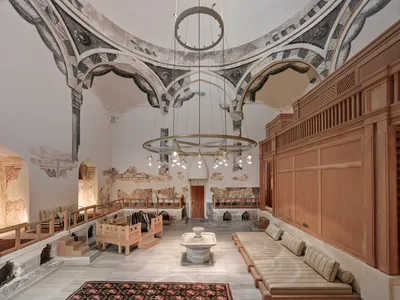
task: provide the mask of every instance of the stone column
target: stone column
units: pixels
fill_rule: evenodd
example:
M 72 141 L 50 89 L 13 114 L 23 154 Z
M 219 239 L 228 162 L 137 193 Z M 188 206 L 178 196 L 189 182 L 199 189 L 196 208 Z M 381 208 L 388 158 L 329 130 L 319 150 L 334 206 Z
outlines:
M 83 98 L 82 93 L 80 93 L 74 90 L 71 90 L 72 110 L 72 160 L 74 161 L 78 161 L 78 154 L 80 143 L 80 112 L 81 106 L 83 102 Z

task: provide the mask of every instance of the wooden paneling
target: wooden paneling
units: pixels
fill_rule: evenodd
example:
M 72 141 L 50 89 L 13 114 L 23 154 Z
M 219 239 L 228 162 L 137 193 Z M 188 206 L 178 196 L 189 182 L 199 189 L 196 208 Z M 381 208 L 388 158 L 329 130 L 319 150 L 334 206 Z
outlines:
M 293 168 L 293 157 L 289 156 L 291 157 L 278 158 L 278 170 L 282 170 L 291 169 Z
M 319 222 L 320 217 L 319 212 L 320 208 L 318 188 L 318 171 L 313 170 L 309 171 L 301 171 L 295 172 L 295 188 L 296 202 L 295 207 L 296 223 L 303 227 L 313 231 L 318 232 Z
M 281 216 L 287 220 L 294 221 L 294 207 L 293 178 L 293 172 L 285 172 L 283 173 L 278 173 L 277 184 L 277 200 L 275 204 L 277 208 L 277 215 Z
M 358 161 L 362 160 L 362 147 L 361 140 L 347 142 L 333 146 L 321 148 L 321 161 L 322 165 L 330 165 Z
M 327 238 L 355 253 L 360 258 L 365 256 L 365 219 L 364 208 L 363 185 L 361 180 L 362 176 L 362 168 L 349 168 L 347 169 L 328 169 L 322 170 L 321 177 L 321 224 L 322 236 Z
M 314 151 L 312 151 L 299 154 L 295 156 L 295 167 L 296 169 L 299 168 L 317 166 L 318 164 L 318 154 L 316 150 Z
M 294 119 L 293 123 L 274 133 L 272 139 L 266 140 L 263 145 L 272 145 L 267 152 L 263 151 L 261 161 L 270 160 L 274 161 L 274 174 L 275 182 L 273 215 L 356 257 L 390 275 L 399 274 L 399 260 L 398 215 L 397 196 L 400 190 L 398 174 L 396 167 L 396 146 L 395 133 L 400 125 L 400 21 L 399 21 L 335 72 L 308 93 L 293 103 Z

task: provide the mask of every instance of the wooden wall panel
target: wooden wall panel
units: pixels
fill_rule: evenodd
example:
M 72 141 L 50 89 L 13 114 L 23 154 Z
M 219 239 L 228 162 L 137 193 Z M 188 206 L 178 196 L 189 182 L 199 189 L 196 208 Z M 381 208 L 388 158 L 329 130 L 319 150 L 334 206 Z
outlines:
M 308 171 L 299 171 L 295 173 L 295 188 L 296 202 L 295 213 L 296 217 L 295 221 L 299 225 L 315 232 L 319 232 L 320 208 L 318 186 L 319 182 L 318 177 L 318 170 L 310 170 Z
M 279 158 L 277 160 L 277 167 L 278 171 L 281 170 L 285 170 L 292 169 L 293 167 L 293 157 L 291 156 L 287 156 L 289 157 Z
M 290 221 L 294 221 L 294 204 L 293 181 L 293 172 L 284 172 L 278 173 L 277 190 L 277 207 L 278 209 L 277 214 L 282 217 Z
M 322 235 L 338 244 L 343 246 L 358 256 L 361 257 L 365 256 L 365 216 L 363 191 L 362 176 L 363 175 L 362 168 L 345 168 L 343 169 L 326 169 L 321 171 L 321 211 L 322 215 L 321 224 Z
M 295 169 L 307 167 L 311 167 L 319 165 L 318 164 L 318 154 L 317 150 L 313 150 L 315 151 L 311 151 L 299 154 L 295 156 Z
M 352 140 L 352 141 L 341 143 L 334 146 L 327 147 L 321 148 L 321 165 L 329 165 L 345 163 L 358 161 L 362 161 L 362 145 L 361 140 Z

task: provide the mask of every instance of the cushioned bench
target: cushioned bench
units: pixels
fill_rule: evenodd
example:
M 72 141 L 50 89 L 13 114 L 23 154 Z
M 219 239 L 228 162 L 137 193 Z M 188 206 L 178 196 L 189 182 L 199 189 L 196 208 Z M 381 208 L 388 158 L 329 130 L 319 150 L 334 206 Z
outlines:
M 263 296 L 263 300 L 276 299 L 330 299 L 359 299 L 359 295 L 353 294 L 351 286 L 336 278 L 331 282 L 327 280 L 319 274 L 312 268 L 304 262 L 304 256 L 297 256 L 285 247 L 278 241 L 276 241 L 264 232 L 237 232 L 233 236 L 244 259 L 255 281 L 255 286 L 259 288 Z

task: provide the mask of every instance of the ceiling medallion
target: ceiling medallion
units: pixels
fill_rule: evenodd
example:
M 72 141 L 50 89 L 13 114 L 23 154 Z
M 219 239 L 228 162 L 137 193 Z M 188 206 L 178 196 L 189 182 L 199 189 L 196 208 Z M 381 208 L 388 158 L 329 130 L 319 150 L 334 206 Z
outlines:
M 215 47 L 222 40 L 224 33 L 224 24 L 221 16 L 215 11 L 211 8 L 206 7 L 202 6 L 198 6 L 196 7 L 192 7 L 182 12 L 177 18 L 175 22 L 175 37 L 179 44 L 185 48 L 189 50 L 196 51 L 204 51 L 209 50 Z M 213 41 L 208 45 L 204 45 L 202 48 L 199 44 L 198 47 L 189 45 L 186 41 L 183 41 L 181 36 L 178 33 L 179 27 L 181 23 L 192 15 L 196 14 L 201 15 L 207 15 L 214 19 L 218 22 L 219 26 L 219 31 L 217 34 L 217 38 L 215 42 Z
M 86 46 L 90 46 L 91 44 L 91 40 L 89 36 L 84 32 L 82 30 L 76 29 L 73 32 L 75 38 L 82 44 Z
M 200 97 L 205 94 L 201 89 L 200 80 L 198 80 L 198 91 L 191 93 L 189 88 L 187 92 L 191 95 L 198 95 L 198 132 L 175 135 L 175 106 L 173 106 L 173 131 L 172 135 L 149 140 L 143 143 L 143 148 L 152 153 L 157 153 L 160 157 L 157 163 L 158 169 L 164 169 L 171 161 L 171 167 L 179 166 L 186 170 L 187 166 L 186 157 L 197 157 L 197 167 L 201 169 L 204 164 L 203 156 L 214 156 L 213 167 L 215 169 L 221 166 L 229 166 L 229 156 L 232 156 L 234 169 L 241 168 L 243 164 L 242 153 L 248 151 L 257 146 L 257 142 L 249 138 L 227 134 L 227 110 L 224 110 L 223 122 L 224 120 L 223 133 L 218 134 L 212 133 L 201 133 L 201 123 L 203 119 L 201 115 Z M 205 7 L 200 6 L 187 9 L 176 18 L 175 25 L 175 38 L 186 49 L 198 52 L 199 56 L 198 69 L 198 77 L 201 78 L 200 51 L 208 50 L 216 46 L 222 39 L 224 35 L 224 28 L 223 21 L 220 15 L 212 9 Z M 190 46 L 181 40 L 178 34 L 179 24 L 188 17 L 195 14 L 198 14 L 198 41 L 197 46 Z M 212 19 L 218 20 L 216 25 L 220 30 L 217 41 L 200 48 L 201 23 L 200 15 L 207 15 Z M 224 100 L 223 107 L 227 107 L 227 101 L 225 87 L 225 78 L 223 78 L 224 82 Z M 153 155 L 147 155 L 148 166 L 152 166 Z M 252 163 L 252 155 L 248 154 L 246 158 L 247 165 Z M 224 41 L 222 44 L 222 53 L 223 65 L 225 65 L 224 45 Z M 176 43 L 174 43 L 174 70 L 175 68 Z M 153 128 L 153 137 L 156 124 L 156 118 Z M 239 76 L 236 72 L 232 76 Z

